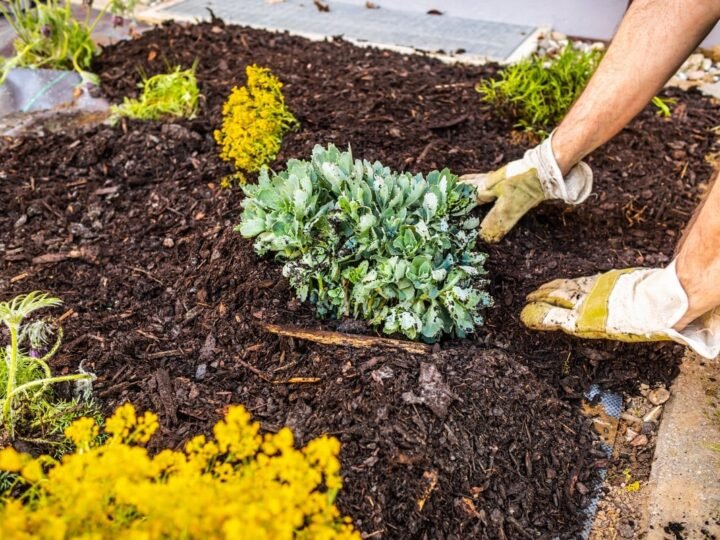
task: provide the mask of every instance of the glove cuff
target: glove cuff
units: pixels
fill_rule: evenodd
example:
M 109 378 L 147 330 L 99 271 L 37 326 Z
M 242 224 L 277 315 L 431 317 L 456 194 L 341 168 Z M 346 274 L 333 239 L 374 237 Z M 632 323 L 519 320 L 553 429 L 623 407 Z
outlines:
M 705 358 L 715 358 L 720 352 L 720 309 L 717 314 L 711 312 L 697 319 L 680 332 L 672 329 L 687 312 L 689 305 L 688 297 L 676 273 L 676 263 L 674 259 L 665 269 L 639 269 L 619 277 L 608 300 L 608 329 L 616 333 L 630 332 L 636 334 L 663 334 L 674 341 L 686 345 Z
M 681 291 L 684 296 L 685 302 L 684 309 L 671 323 L 667 334 L 675 341 L 684 344 L 701 356 L 708 359 L 716 358 L 720 353 L 720 309 L 714 309 L 691 322 L 680 333 L 672 328 L 687 311 L 689 301 L 676 272 L 676 259 L 662 272 L 670 275 L 667 284 L 672 286 Z
M 567 176 L 563 177 L 552 150 L 552 134 L 538 146 L 526 152 L 525 159 L 532 163 L 537 169 L 540 182 L 547 199 L 559 199 L 568 204 L 575 205 L 582 203 L 591 193 L 593 181 L 592 171 L 586 163 L 580 162 L 571 169 Z

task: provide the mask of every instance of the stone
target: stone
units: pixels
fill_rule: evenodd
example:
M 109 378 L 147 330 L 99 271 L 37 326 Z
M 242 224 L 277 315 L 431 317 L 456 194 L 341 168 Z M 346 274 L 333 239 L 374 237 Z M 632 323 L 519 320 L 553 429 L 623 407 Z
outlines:
M 652 390 L 648 393 L 647 398 L 654 406 L 661 405 L 667 402 L 670 396 L 670 392 L 664 387 L 660 387 Z
M 636 447 L 643 446 L 647 445 L 648 441 L 648 437 L 644 434 L 640 434 L 635 437 L 630 443 L 631 446 Z
M 654 408 L 643 417 L 643 422 L 657 422 L 662 412 L 663 406 L 659 405 Z
M 700 92 L 704 94 L 715 98 L 720 100 L 720 82 L 714 82 L 712 83 L 708 83 L 700 85 L 699 88 Z
M 641 434 L 647 435 L 651 435 L 653 433 L 657 430 L 657 423 L 655 422 L 643 422 L 642 425 L 641 430 Z
M 206 363 L 202 363 L 197 366 L 196 371 L 195 377 L 197 380 L 201 380 L 205 378 L 207 371 L 207 365 Z
M 166 248 L 170 248 L 174 247 L 175 243 L 173 239 L 169 237 L 166 237 L 163 241 L 163 246 Z
M 699 70 L 694 70 L 686 72 L 686 73 L 688 80 L 692 80 L 694 81 L 703 79 L 706 75 L 706 72 L 701 69 L 697 69 Z
M 682 71 L 692 71 L 701 69 L 703 61 L 705 58 L 702 53 L 696 53 L 691 55 L 690 55 L 681 68 Z

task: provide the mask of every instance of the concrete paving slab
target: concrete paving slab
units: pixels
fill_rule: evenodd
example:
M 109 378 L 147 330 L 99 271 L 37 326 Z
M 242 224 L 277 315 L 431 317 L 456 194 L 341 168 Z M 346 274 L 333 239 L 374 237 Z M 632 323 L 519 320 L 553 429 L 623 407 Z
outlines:
M 321 39 L 340 35 L 352 43 L 431 52 L 441 51 L 443 56 L 451 56 L 462 61 L 478 63 L 490 60 L 502 62 L 513 61 L 533 51 L 540 28 L 530 26 L 396 10 L 383 8 L 373 9 L 338 1 L 331 2 L 329 11 L 319 11 L 312 0 L 289 0 L 277 3 L 269 3 L 264 0 L 175 0 L 141 12 L 139 16 L 144 20 L 156 22 L 166 19 L 189 21 L 209 19 L 208 7 L 226 22 L 273 30 L 284 30 L 313 39 Z
M 717 398 L 720 394 L 720 362 L 706 361 L 688 353 L 681 367 L 681 372 L 670 391 L 672 396 L 666 405 L 659 431 L 648 489 L 647 536 L 649 540 L 707 539 L 720 537 L 720 455 L 712 446 L 720 443 L 720 425 L 717 413 Z

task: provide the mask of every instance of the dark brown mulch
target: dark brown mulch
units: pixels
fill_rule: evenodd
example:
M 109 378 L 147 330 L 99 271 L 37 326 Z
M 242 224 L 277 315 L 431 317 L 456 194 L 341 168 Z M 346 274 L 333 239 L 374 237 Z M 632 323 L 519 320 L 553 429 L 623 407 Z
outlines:
M 274 262 L 255 257 L 251 244 L 232 231 L 241 211 L 241 195 L 216 187 L 229 168 L 218 160 L 212 133 L 219 123 L 219 110 L 232 86 L 242 84 L 247 63 L 269 66 L 285 83 L 285 95 L 303 127 L 287 137 L 276 167 L 289 157 L 306 157 L 315 143 L 351 144 L 356 156 L 381 160 L 391 167 L 423 171 L 446 166 L 459 173 L 490 169 L 521 155 L 525 147 L 511 132 L 511 122 L 494 118 L 472 89 L 478 78 L 494 74 L 496 67 L 449 66 L 430 59 L 350 46 L 342 41 L 318 42 L 215 23 L 186 27 L 171 25 L 106 49 L 95 65 L 105 91 L 115 100 L 135 91 L 140 69 L 152 75 L 170 64 L 190 65 L 196 58 L 204 103 L 198 119 L 169 124 L 128 122 L 115 128 L 99 127 L 76 139 L 60 136 L 5 143 L 0 150 L 0 279 L 4 297 L 40 288 L 61 297 L 77 314 L 65 322 L 67 342 L 53 368 L 72 371 L 83 358 L 97 373 L 96 393 L 108 410 L 126 400 L 161 413 L 163 428 L 158 444 L 175 446 L 200 431 L 207 431 L 228 403 L 244 403 L 268 430 L 291 425 L 301 443 L 324 432 L 340 438 L 346 483 L 338 504 L 371 538 L 527 538 L 574 537 L 601 457 L 594 449 L 589 423 L 578 412 L 581 393 L 591 381 L 619 390 L 672 379 L 683 350 L 673 345 L 625 345 L 528 332 L 517 321 L 524 295 L 546 280 L 633 265 L 665 265 L 711 171 L 703 158 L 712 147 L 713 105 L 696 94 L 683 94 L 672 118 L 663 120 L 648 108 L 631 126 L 589 160 L 598 174 L 594 198 L 576 210 L 550 204 L 529 215 L 503 243 L 489 248 L 491 287 L 497 303 L 473 340 L 441 343 L 430 356 L 324 346 L 267 335 L 257 325 L 261 321 L 335 329 L 338 323 L 316 321 L 310 307 L 298 304 Z M 43 263 L 35 257 L 74 250 L 79 258 Z M 292 377 L 318 377 L 318 383 L 287 383 Z

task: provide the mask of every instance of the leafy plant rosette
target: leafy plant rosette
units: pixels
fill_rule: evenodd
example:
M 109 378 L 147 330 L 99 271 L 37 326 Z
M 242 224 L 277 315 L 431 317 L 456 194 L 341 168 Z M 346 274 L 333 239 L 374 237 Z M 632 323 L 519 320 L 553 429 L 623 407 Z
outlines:
M 0 425 L 13 439 L 18 418 L 28 420 L 31 425 L 39 418 L 50 419 L 54 425 L 42 426 L 50 432 L 73 416 L 71 411 L 84 409 L 78 403 L 54 401 L 49 393 L 49 385 L 63 382 L 74 382 L 79 390 L 91 390 L 91 382 L 96 376 L 82 371 L 78 374 L 53 376 L 48 363 L 61 347 L 63 333 L 61 326 L 54 326 L 45 320 L 25 321 L 29 316 L 39 310 L 60 305 L 60 300 L 37 291 L 24 295 L 20 295 L 7 302 L 0 302 L 0 325 L 6 327 L 11 342 L 0 349 Z
M 168 73 L 158 74 L 151 77 L 144 76 L 139 86 L 143 90 L 137 99 L 125 97 L 121 105 L 115 105 L 111 107 L 112 116 L 111 121 L 115 124 L 120 117 L 124 117 L 141 120 L 158 120 L 176 118 L 193 118 L 196 114 L 200 95 L 196 75 L 197 62 L 191 68 L 183 70 L 178 66 Z
M 492 304 L 486 289 L 485 254 L 474 250 L 479 220 L 469 214 L 476 204 L 472 187 L 460 183 L 450 170 L 434 171 L 425 176 L 394 172 L 378 162 L 354 160 L 350 151 L 341 152 L 333 144 L 325 148 L 319 145 L 314 148 L 311 160 L 289 160 L 286 170 L 276 174 L 265 168 L 260 172 L 258 184 L 241 187 L 246 195 L 241 222 L 236 229 L 245 237 L 253 237 L 256 252 L 261 255 L 271 252 L 284 264 L 283 272 L 301 300 L 313 302 L 319 316 L 364 318 L 387 334 L 401 333 L 409 338 L 433 342 L 444 334 L 464 337 L 484 322 L 481 309 Z

